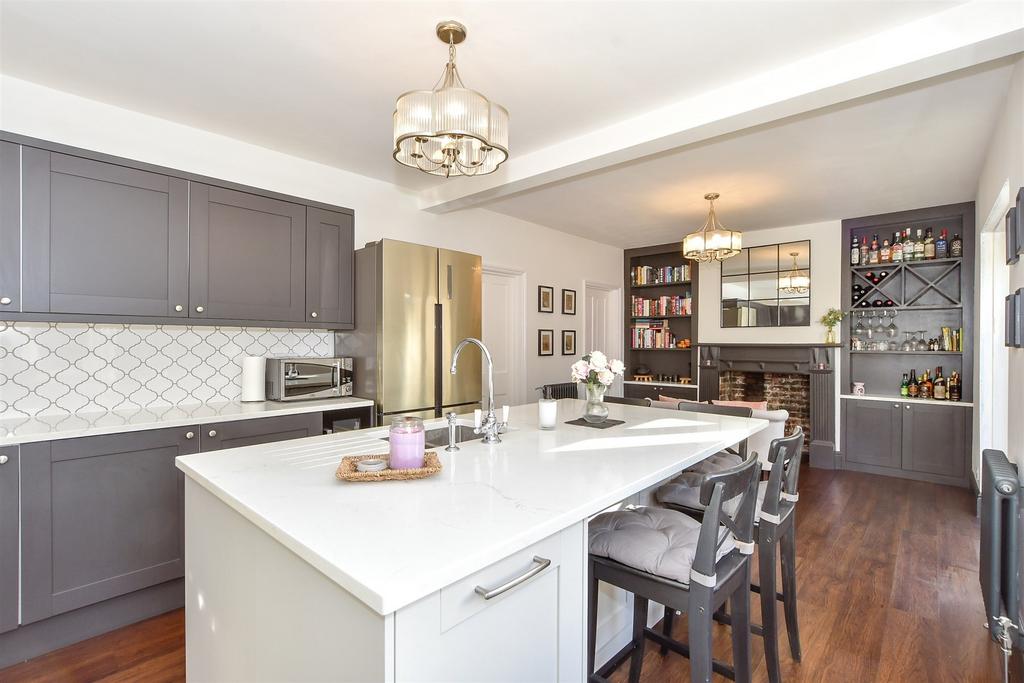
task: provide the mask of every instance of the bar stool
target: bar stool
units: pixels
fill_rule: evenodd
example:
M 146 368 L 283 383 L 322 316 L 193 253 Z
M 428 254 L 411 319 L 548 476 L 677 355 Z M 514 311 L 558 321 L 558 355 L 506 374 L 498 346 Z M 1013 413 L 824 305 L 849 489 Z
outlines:
M 641 507 L 600 514 L 590 522 L 589 542 L 588 617 L 588 682 L 599 683 L 630 655 L 629 683 L 639 682 L 646 638 L 691 659 L 691 682 L 709 683 L 713 670 L 743 683 L 751 679 L 749 597 L 758 465 L 753 456 L 736 467 L 704 476 L 699 495 L 705 511 L 701 522 L 681 512 L 657 507 Z M 633 642 L 595 673 L 597 610 L 599 580 L 634 593 Z M 689 644 L 681 643 L 646 626 L 649 599 L 689 615 Z M 712 659 L 712 617 L 728 600 L 730 604 L 733 668 Z
M 607 403 L 630 405 L 642 407 L 651 407 L 653 401 L 649 398 L 630 398 L 609 396 L 605 396 L 603 400 Z
M 750 588 L 761 595 L 762 625 L 752 625 L 753 632 L 763 637 L 767 670 L 771 683 L 778 683 L 781 679 L 777 638 L 777 602 L 782 600 L 790 649 L 793 659 L 799 662 L 801 658 L 797 612 L 797 594 L 795 564 L 795 505 L 799 497 L 797 488 L 804 436 L 802 429 L 798 427 L 790 436 L 772 441 L 768 455 L 771 468 L 768 479 L 758 483 L 757 514 L 753 529 L 758 549 L 759 585 L 753 584 Z M 657 490 L 656 498 L 664 507 L 698 516 L 706 513 L 702 505 L 694 506 L 695 491 L 703 487 L 701 479 L 711 475 L 695 472 L 687 472 Z M 777 592 L 775 568 L 778 556 L 782 563 L 782 592 Z M 673 614 L 667 612 L 663 624 L 665 634 L 671 633 Z M 730 617 L 724 613 L 715 615 L 716 620 L 729 624 Z

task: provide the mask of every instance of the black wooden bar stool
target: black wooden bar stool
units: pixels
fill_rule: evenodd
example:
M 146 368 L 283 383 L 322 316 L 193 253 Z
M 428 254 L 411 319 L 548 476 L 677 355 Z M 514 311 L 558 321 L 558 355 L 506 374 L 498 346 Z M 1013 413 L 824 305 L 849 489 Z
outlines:
M 791 436 L 771 441 L 768 458 L 771 468 L 768 479 L 758 483 L 757 512 L 754 530 L 758 551 L 759 582 L 750 588 L 761 595 L 762 624 L 753 624 L 752 631 L 763 638 L 767 670 L 771 683 L 778 683 L 781 679 L 777 638 L 777 600 L 783 603 L 790 650 L 794 660 L 800 661 L 801 657 L 797 611 L 797 591 L 795 561 L 795 505 L 798 499 L 798 482 L 804 436 L 802 429 L 798 427 Z M 655 496 L 664 507 L 700 517 L 706 513 L 703 505 L 694 505 L 695 492 L 703 488 L 702 480 L 710 474 L 689 471 L 658 489 Z M 776 569 L 777 557 L 782 563 L 782 592 L 776 590 Z M 670 634 L 674 614 L 667 612 L 663 624 L 665 634 Z M 729 624 L 731 617 L 723 612 L 715 615 L 715 619 Z
M 699 494 L 705 512 L 700 522 L 681 512 L 657 507 L 641 507 L 600 514 L 590 522 L 589 538 L 588 621 L 588 681 L 600 683 L 627 657 L 631 657 L 629 683 L 639 682 L 646 638 L 691 659 L 691 682 L 709 683 L 713 670 L 742 683 L 751 681 L 749 600 L 754 514 L 756 508 L 758 461 L 752 456 L 737 466 L 705 476 Z M 631 644 L 594 673 L 599 580 L 634 593 L 633 636 Z M 689 615 L 689 643 L 683 644 L 646 626 L 649 599 Z M 712 659 L 712 617 L 728 600 L 732 624 L 733 668 Z

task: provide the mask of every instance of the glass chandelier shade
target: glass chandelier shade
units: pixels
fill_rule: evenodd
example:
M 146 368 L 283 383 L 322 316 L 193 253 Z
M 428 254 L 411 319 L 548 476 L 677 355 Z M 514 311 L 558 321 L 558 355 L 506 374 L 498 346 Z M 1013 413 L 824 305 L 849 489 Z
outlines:
M 485 175 L 494 172 L 508 157 L 509 114 L 505 108 L 490 101 L 480 93 L 465 87 L 456 68 L 454 38 L 460 35 L 450 31 L 443 34 L 448 37 L 449 59 L 439 80 L 432 90 L 410 91 L 398 97 L 393 118 L 394 142 L 393 158 L 400 163 L 430 174 L 444 177 Z M 438 36 L 442 36 L 442 24 L 438 28 Z M 466 35 L 462 26 L 460 40 Z
M 779 284 L 779 288 L 782 293 L 789 294 L 806 294 L 809 290 L 810 280 L 808 274 L 798 267 L 797 258 L 799 252 L 788 252 L 793 260 L 792 266 L 785 276 L 780 277 Z
M 720 195 L 716 193 L 705 194 L 705 198 L 710 203 L 708 217 L 703 227 L 697 231 L 686 236 L 683 241 L 682 250 L 685 258 L 701 262 L 721 261 L 739 254 L 742 249 L 742 233 L 727 229 L 718 221 L 715 211 L 714 202 Z

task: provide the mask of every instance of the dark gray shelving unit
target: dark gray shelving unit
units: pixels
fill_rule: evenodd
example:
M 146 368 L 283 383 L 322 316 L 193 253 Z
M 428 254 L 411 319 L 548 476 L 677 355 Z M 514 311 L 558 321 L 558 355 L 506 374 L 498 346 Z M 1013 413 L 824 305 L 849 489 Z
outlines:
M 696 263 L 683 258 L 679 242 L 629 249 L 624 251 L 624 363 L 626 367 L 624 393 L 626 397 L 656 399 L 660 395 L 691 399 L 697 398 L 697 314 L 698 269 Z M 693 346 L 687 349 L 640 349 L 632 347 L 632 328 L 640 320 L 665 320 L 677 339 L 690 338 Z M 688 315 L 635 316 L 632 307 L 632 297 L 653 299 L 663 296 L 686 296 L 688 292 L 692 300 L 692 313 Z M 690 280 L 682 282 L 634 285 L 631 278 L 632 269 L 639 266 L 664 267 L 690 265 Z M 631 383 L 638 366 L 647 366 L 655 377 L 655 382 L 641 384 Z M 669 375 L 692 378 L 689 384 L 657 380 L 659 376 Z
M 841 382 L 842 466 L 847 469 L 962 486 L 970 484 L 973 384 L 975 208 L 970 202 L 843 220 L 842 304 L 848 315 L 844 321 Z M 957 233 L 963 240 L 963 257 L 850 266 L 851 240 L 878 234 L 880 239 L 891 239 L 893 232 L 909 228 L 914 232 L 931 227 L 936 238 L 944 228 L 951 238 Z M 893 351 L 851 350 L 850 343 L 860 312 L 882 311 L 896 312 L 897 342 L 903 343 L 905 331 L 925 331 L 927 337 L 938 337 L 942 327 L 963 328 L 962 351 Z M 947 379 L 953 370 L 961 375 L 961 402 L 903 400 L 899 394 L 901 375 L 913 368 L 920 374 L 926 369 L 933 371 L 940 365 Z M 852 292 L 854 283 L 866 287 L 861 300 L 892 300 L 893 307 L 860 307 Z M 865 382 L 867 397 L 852 396 L 853 381 Z M 884 271 L 887 276 L 875 285 L 868 273 L 879 274 Z

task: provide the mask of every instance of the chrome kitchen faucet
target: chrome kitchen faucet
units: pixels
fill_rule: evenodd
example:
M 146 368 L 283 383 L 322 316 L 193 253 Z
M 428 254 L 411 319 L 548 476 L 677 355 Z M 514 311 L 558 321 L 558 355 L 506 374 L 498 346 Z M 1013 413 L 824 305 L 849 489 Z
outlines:
M 491 354 L 483 342 L 478 339 L 470 337 L 461 340 L 454 350 L 450 370 L 451 374 L 456 374 L 456 367 L 459 356 L 464 347 L 469 344 L 474 344 L 479 347 L 486 362 L 487 368 L 488 400 L 487 410 L 482 424 L 474 429 L 474 434 L 484 434 L 483 442 L 491 444 L 500 443 L 499 434 L 507 427 L 507 422 L 499 422 L 496 416 L 494 402 L 493 365 Z

